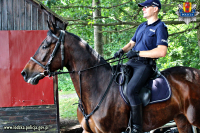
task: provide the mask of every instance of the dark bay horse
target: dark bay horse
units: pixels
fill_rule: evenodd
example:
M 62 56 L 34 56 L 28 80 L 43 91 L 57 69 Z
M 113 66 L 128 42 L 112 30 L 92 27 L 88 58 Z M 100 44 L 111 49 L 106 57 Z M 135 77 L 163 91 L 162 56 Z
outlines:
M 147 105 L 143 111 L 143 131 L 146 132 L 159 127 L 167 123 L 172 120 L 175 120 L 180 133 L 192 133 L 191 125 L 194 125 L 200 128 L 200 71 L 196 69 L 187 67 L 173 67 L 162 71 L 162 72 L 169 82 L 172 92 L 171 98 L 167 101 L 159 103 Z M 81 97 L 84 110 L 88 115 L 96 107 L 109 84 L 112 77 L 111 65 L 108 64 L 88 70 L 85 69 L 105 63 L 107 62 L 99 55 L 85 42 L 77 36 L 67 32 L 63 32 L 64 40 L 64 56 L 63 65 L 70 71 L 75 71 L 70 74 L 72 80 L 76 91 L 79 97 Z M 94 114 L 90 116 L 88 122 L 89 122 L 90 130 L 87 125 L 85 119 L 79 108 L 77 110 L 78 119 L 84 130 L 83 133 L 120 133 L 126 129 L 128 124 L 130 108 L 123 100 L 120 94 L 117 83 L 113 82 L 110 89 L 101 104 L 98 110 Z M 58 41 L 58 37 L 61 36 L 61 30 L 57 29 L 55 25 L 51 22 L 49 22 L 49 31 L 47 36 L 38 49 L 35 54 L 27 64 L 22 72 L 25 81 L 31 84 L 37 84 L 49 71 L 53 72 L 61 68 L 62 61 L 61 54 L 62 56 L 61 48 L 56 46 Z M 81 72 L 81 83 L 79 76 L 81 70 L 85 70 Z M 55 47 L 57 47 L 57 52 L 53 52 Z M 54 55 L 50 57 L 50 53 L 55 53 Z M 80 85 L 82 89 L 80 92 Z

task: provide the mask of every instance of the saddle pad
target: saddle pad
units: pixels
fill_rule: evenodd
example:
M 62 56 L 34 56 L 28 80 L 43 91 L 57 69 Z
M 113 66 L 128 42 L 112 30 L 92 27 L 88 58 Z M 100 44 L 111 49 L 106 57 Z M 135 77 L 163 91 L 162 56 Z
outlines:
M 166 78 L 162 75 L 159 76 L 159 77 L 153 80 L 149 80 L 148 84 L 151 89 L 151 96 L 149 104 L 157 103 L 159 102 L 163 102 L 169 99 L 170 99 L 171 95 L 171 89 Z M 119 88 L 120 92 L 121 95 L 125 102 L 129 105 L 129 103 L 127 102 L 125 97 L 122 91 L 121 85 Z
M 162 102 L 168 100 L 171 96 L 171 89 L 166 78 L 162 75 L 159 76 L 159 77 L 153 80 L 150 80 L 149 83 L 149 87 L 153 89 L 150 90 L 152 91 L 151 95 L 150 104 L 155 103 Z

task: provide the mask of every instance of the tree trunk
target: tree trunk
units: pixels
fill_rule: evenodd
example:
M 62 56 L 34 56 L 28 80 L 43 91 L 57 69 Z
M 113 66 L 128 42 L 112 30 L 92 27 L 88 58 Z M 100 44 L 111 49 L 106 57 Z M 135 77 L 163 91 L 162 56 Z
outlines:
M 94 47 L 97 52 L 101 55 L 103 55 L 103 44 L 102 33 L 100 33 L 102 30 L 102 26 L 94 26 L 94 46 L 96 47 Z M 95 9 L 93 13 L 93 18 L 97 17 L 101 17 L 101 9 L 99 8 L 97 9 Z M 100 0 L 93 0 L 92 5 L 93 7 L 97 7 L 100 6 Z M 100 22 L 101 23 L 99 19 L 93 19 L 95 20 L 95 24 L 96 23 Z
M 198 45 L 199 49 L 199 60 L 200 58 L 200 27 L 198 27 L 197 32 Z M 199 25 L 199 23 L 196 24 Z
M 199 60 L 200 58 L 200 22 L 198 22 L 197 25 L 198 26 L 197 31 L 197 36 L 199 49 Z M 197 0 L 196 3 L 196 7 L 197 5 L 196 9 L 199 9 L 200 7 L 200 0 Z M 200 12 L 199 10 L 196 11 L 199 11 Z

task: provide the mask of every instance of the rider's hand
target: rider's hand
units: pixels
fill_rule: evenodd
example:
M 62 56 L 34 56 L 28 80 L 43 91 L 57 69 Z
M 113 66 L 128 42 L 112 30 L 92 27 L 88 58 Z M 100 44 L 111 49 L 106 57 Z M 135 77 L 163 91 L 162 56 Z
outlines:
M 124 51 L 121 49 L 114 54 L 114 58 L 118 58 L 123 56 L 124 55 Z
M 134 57 L 139 57 L 139 51 L 134 51 L 130 50 L 127 54 L 127 57 L 130 59 Z

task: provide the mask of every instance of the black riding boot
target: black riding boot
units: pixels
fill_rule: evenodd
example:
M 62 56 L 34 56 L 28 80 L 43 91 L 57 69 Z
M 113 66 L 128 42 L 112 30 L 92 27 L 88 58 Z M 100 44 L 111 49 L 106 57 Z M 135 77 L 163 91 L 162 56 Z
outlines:
M 142 115 L 142 104 L 134 106 L 131 106 L 131 129 L 127 129 L 130 131 L 121 132 L 124 133 L 142 133 L 143 120 Z
M 131 106 L 131 125 L 132 123 L 131 129 L 131 133 L 142 133 L 143 120 L 142 115 L 142 104 L 134 106 Z

